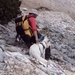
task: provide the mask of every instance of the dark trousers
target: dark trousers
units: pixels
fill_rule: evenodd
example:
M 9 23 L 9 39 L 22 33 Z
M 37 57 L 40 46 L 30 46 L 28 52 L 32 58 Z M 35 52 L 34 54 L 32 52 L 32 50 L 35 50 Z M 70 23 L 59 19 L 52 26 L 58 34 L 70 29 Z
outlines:
M 33 45 L 31 44 L 36 43 L 35 36 L 29 37 L 31 36 L 24 34 L 26 35 L 21 36 L 22 40 L 26 43 L 27 46 Z
M 35 36 L 31 36 L 31 38 L 29 35 L 25 34 L 22 36 L 20 37 L 22 38 L 24 42 L 31 43 L 36 43 Z M 39 39 L 42 35 L 38 32 L 37 31 L 38 37 Z

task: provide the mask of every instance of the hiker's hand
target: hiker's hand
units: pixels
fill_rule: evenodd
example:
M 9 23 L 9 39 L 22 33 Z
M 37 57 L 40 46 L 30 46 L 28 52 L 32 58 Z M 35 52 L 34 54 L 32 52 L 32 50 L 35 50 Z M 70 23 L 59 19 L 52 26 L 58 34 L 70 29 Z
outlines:
M 39 43 L 41 41 L 37 40 L 36 43 Z
M 40 43 L 39 42 L 37 31 L 35 31 L 33 32 L 35 37 L 36 43 Z
M 39 43 L 40 41 L 37 37 L 36 39 L 36 43 Z

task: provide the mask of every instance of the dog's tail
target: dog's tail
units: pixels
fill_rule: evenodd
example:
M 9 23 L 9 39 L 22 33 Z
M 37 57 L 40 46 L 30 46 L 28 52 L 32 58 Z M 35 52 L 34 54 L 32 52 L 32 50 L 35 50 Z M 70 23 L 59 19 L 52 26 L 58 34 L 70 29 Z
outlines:
M 38 57 L 38 59 L 39 63 L 43 65 L 43 66 L 47 66 L 48 61 L 41 57 Z

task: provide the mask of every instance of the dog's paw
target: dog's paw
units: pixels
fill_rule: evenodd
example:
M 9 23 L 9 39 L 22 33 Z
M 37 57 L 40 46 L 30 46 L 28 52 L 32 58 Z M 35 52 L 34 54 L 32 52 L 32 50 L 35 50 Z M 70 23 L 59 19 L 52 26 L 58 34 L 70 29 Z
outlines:
M 47 62 L 47 67 L 49 67 L 50 63 L 50 61 Z

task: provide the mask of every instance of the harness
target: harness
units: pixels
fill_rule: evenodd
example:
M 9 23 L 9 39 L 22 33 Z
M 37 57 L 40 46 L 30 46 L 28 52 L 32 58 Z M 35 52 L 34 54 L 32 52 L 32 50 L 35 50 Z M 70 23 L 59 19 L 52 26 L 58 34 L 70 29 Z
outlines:
M 45 49 L 45 45 L 44 47 L 43 43 L 39 43 L 43 46 L 43 50 Z M 39 49 L 42 56 L 43 54 L 41 51 L 40 46 Z M 39 46 L 39 45 L 38 44 L 38 46 Z M 45 51 L 43 51 L 43 52 L 44 52 Z
M 44 43 L 40 43 L 43 47 L 44 50 L 45 46 L 42 44 Z

